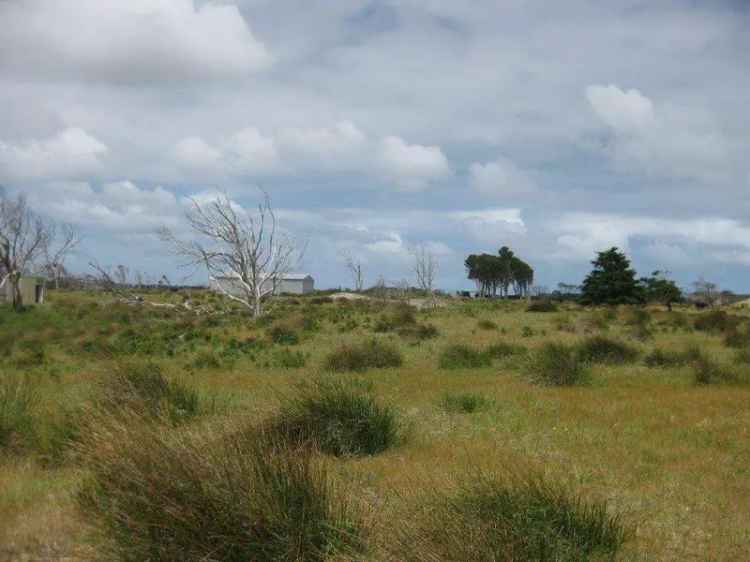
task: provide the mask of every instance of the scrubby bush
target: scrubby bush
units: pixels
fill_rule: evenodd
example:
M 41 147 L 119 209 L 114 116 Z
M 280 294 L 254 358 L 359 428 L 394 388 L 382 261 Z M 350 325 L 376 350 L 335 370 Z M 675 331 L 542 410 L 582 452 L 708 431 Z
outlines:
M 492 358 L 486 351 L 475 349 L 465 344 L 451 344 L 442 351 L 439 357 L 439 367 L 442 369 L 452 370 L 459 369 L 472 369 L 490 366 Z
M 299 341 L 299 335 L 297 330 L 288 322 L 277 322 L 269 329 L 268 333 L 269 337 L 273 343 L 284 345 L 296 345 Z
M 739 382 L 740 378 L 739 374 L 734 370 L 717 362 L 708 356 L 702 355 L 692 362 L 693 367 L 694 381 L 697 384 L 702 385 Z
M 577 349 L 577 354 L 581 361 L 595 363 L 621 364 L 633 362 L 638 356 L 638 350 L 624 343 L 602 336 L 592 336 L 579 343 Z
M 152 426 L 143 426 L 132 420 L 111 420 L 94 428 L 79 448 L 89 475 L 77 498 L 81 513 L 102 539 L 98 543 L 101 559 L 158 562 L 219 560 L 229 562 L 253 560 L 276 561 L 325 561 L 337 556 L 351 557 L 362 550 L 360 520 L 342 494 L 338 494 L 324 468 L 309 449 L 289 450 L 286 443 L 256 431 L 212 432 L 203 434 L 164 432 Z
M 197 354 L 191 364 L 192 367 L 198 369 L 217 369 L 222 367 L 223 363 L 222 358 L 217 353 L 212 350 L 203 350 Z
M 297 395 L 284 400 L 279 414 L 272 424 L 273 429 L 284 438 L 297 445 L 312 444 L 324 452 L 336 456 L 361 455 L 375 455 L 395 445 L 400 440 L 401 430 L 397 413 L 390 407 L 379 404 L 366 388 L 354 381 L 318 379 L 301 386 Z
M 278 366 L 285 369 L 295 369 L 304 367 L 306 363 L 306 355 L 300 351 L 293 351 L 288 348 L 284 348 L 278 351 L 274 354 L 274 363 Z
M 684 365 L 696 359 L 701 354 L 698 348 L 690 348 L 684 351 L 673 351 L 656 348 L 644 358 L 644 363 L 650 367 L 671 367 Z
M 696 330 L 711 332 L 727 332 L 735 329 L 741 320 L 738 317 L 730 315 L 721 310 L 715 310 L 709 312 L 703 313 L 697 316 L 694 321 L 694 326 Z
M 736 329 L 731 329 L 724 335 L 724 343 L 727 347 L 738 348 L 750 348 L 750 331 L 747 330 L 743 331 L 738 330 Z
M 750 347 L 749 347 L 738 350 L 734 358 L 735 363 L 742 365 L 750 365 Z
M 446 412 L 453 413 L 474 413 L 486 409 L 492 405 L 492 400 L 480 394 L 474 393 L 465 393 L 451 394 L 449 393 L 444 395 L 440 402 L 441 406 Z
M 629 307 L 625 309 L 624 316 L 624 323 L 628 326 L 641 326 L 649 324 L 651 321 L 651 314 L 647 309 L 638 307 Z
M 200 401 L 197 392 L 176 381 L 169 381 L 163 374 L 160 367 L 153 363 L 126 363 L 118 366 L 102 381 L 98 405 L 101 409 L 113 413 L 132 411 L 149 418 L 160 419 L 176 424 L 196 416 L 200 413 Z
M 497 330 L 498 326 L 495 322 L 488 319 L 482 319 L 477 322 L 477 328 L 484 330 Z
M 604 501 L 588 501 L 559 484 L 534 476 L 493 476 L 481 475 L 461 483 L 456 490 L 447 491 L 437 488 L 427 497 L 413 517 L 415 522 L 406 526 L 398 536 L 397 546 L 391 554 L 393 558 L 413 561 L 452 560 L 535 562 L 577 562 L 611 560 L 633 533 L 619 515 L 611 515 Z
M 523 326 L 521 332 L 521 337 L 525 337 L 526 338 L 535 336 L 535 332 L 531 327 L 527 326 Z
M 335 300 L 330 297 L 326 296 L 322 297 L 315 297 L 311 298 L 309 302 L 314 305 L 332 304 Z
M 546 342 L 531 354 L 526 365 L 526 370 L 533 381 L 541 384 L 559 386 L 568 386 L 582 384 L 589 381 L 589 373 L 585 363 L 580 358 L 576 348 L 555 342 Z
M 39 396 L 32 382 L 26 377 L 7 374 L 1 374 L 0 379 L 0 450 L 7 449 L 23 449 L 29 446 L 35 437 L 35 428 L 33 412 L 39 400 Z
M 335 372 L 360 371 L 376 368 L 393 368 L 401 366 L 403 362 L 403 358 L 399 350 L 391 344 L 375 339 L 360 343 L 343 345 L 329 354 L 326 358 L 324 366 L 327 370 Z
M 397 330 L 397 334 L 401 337 L 406 339 L 421 341 L 439 336 L 439 330 L 432 324 L 418 324 L 420 323 L 401 327 Z
M 543 299 L 541 300 L 533 301 L 527 306 L 526 311 L 531 312 L 541 313 L 556 312 L 558 309 L 556 305 L 552 301 L 548 299 Z
M 492 359 L 501 360 L 509 357 L 525 355 L 526 351 L 525 346 L 503 342 L 498 342 L 491 344 L 487 347 L 486 352 Z
M 413 326 L 417 324 L 416 314 L 415 316 L 416 309 L 412 306 L 405 303 L 400 303 L 392 307 L 378 319 L 373 328 L 375 332 L 385 332 L 394 331 L 399 329 Z

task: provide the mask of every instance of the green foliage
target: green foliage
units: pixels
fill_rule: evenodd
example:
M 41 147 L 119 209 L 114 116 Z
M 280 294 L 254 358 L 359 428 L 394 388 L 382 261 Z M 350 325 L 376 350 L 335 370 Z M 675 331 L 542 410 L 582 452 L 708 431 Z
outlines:
M 279 416 L 270 424 L 276 432 L 292 443 L 314 445 L 324 452 L 335 456 L 374 455 L 389 449 L 400 441 L 401 431 L 397 413 L 390 407 L 379 404 L 371 394 L 356 381 L 318 379 L 300 386 L 299 394 L 284 401 Z
M 220 560 L 226 562 L 242 562 L 250 560 L 323 562 L 337 556 L 351 557 L 362 550 L 360 521 L 343 495 L 337 493 L 328 474 L 308 449 L 289 450 L 286 443 L 271 435 L 243 430 L 205 437 L 197 433 L 175 434 L 154 427 L 112 422 L 93 429 L 79 450 L 89 475 L 77 498 L 81 512 L 101 538 L 99 545 L 101 559 L 137 562 L 147 560 L 155 562 Z
M 8 374 L 0 374 L 0 450 L 6 449 L 19 450 L 27 448 L 36 437 L 33 412 L 39 401 L 39 395 L 29 377 Z
M 702 355 L 693 361 L 693 366 L 694 382 L 699 385 L 703 385 L 740 382 L 741 376 L 737 371 L 719 363 L 707 356 Z
M 368 369 L 389 368 L 395 368 L 401 366 L 403 362 L 403 358 L 399 350 L 391 344 L 375 339 L 360 343 L 343 345 L 329 354 L 325 359 L 324 366 L 326 370 L 335 372 L 364 371 Z
M 614 247 L 606 251 L 598 253 L 597 259 L 591 262 L 594 268 L 584 280 L 582 287 L 582 297 L 581 301 L 585 304 L 593 304 L 597 305 L 606 304 L 614 305 L 619 304 L 637 304 L 645 301 L 642 287 L 635 278 L 635 271 L 630 268 L 630 262 L 624 254 Z
M 546 342 L 530 354 L 526 369 L 532 381 L 545 385 L 560 386 L 569 386 L 583 384 L 589 381 L 590 376 L 585 362 L 581 360 L 575 347 L 556 342 Z
M 593 336 L 586 339 L 579 344 L 577 348 L 577 353 L 580 360 L 585 362 L 596 363 L 618 364 L 631 363 L 637 358 L 639 354 L 638 350 L 624 343 L 602 336 Z
M 401 338 L 419 341 L 435 338 L 439 335 L 438 329 L 432 324 L 415 324 L 401 327 L 397 331 L 397 333 Z
M 644 295 L 647 302 L 652 302 L 664 304 L 671 309 L 671 305 L 682 301 L 683 297 L 682 293 L 673 280 L 667 278 L 665 272 L 658 271 L 653 272 L 651 276 L 642 278 L 640 281 L 644 289 Z
M 508 342 L 496 342 L 488 346 L 486 350 L 487 355 L 492 359 L 501 360 L 511 357 L 525 355 L 527 351 L 525 347 L 521 345 L 506 343 Z
M 736 348 L 750 348 L 750 331 L 741 331 L 734 329 L 727 332 L 724 337 L 724 343 L 727 347 Z
M 306 357 L 304 353 L 300 351 L 294 351 L 288 348 L 284 348 L 277 351 L 274 355 L 274 363 L 278 366 L 285 369 L 296 369 L 304 367 L 306 363 Z
M 550 299 L 546 299 L 532 301 L 527 307 L 526 310 L 528 312 L 545 313 L 552 312 L 557 312 L 558 308 Z
M 481 474 L 476 477 L 462 482 L 456 491 L 434 490 L 415 515 L 416 525 L 401 535 L 401 548 L 395 556 L 400 559 L 420 561 L 435 560 L 505 560 L 517 562 L 577 562 L 611 560 L 633 534 L 619 515 L 610 515 L 605 502 L 585 500 L 563 486 L 537 476 L 493 476 Z
M 444 395 L 440 403 L 442 408 L 449 413 L 474 413 L 492 407 L 493 401 L 481 394 L 467 392 L 455 394 L 448 393 Z
M 510 285 L 514 286 L 518 294 L 526 294 L 533 283 L 533 269 L 525 262 L 517 257 L 506 245 L 499 249 L 498 256 L 487 254 L 470 254 L 465 261 L 468 278 L 476 282 L 483 296 L 495 296 L 500 289 L 501 294 L 507 295 Z
M 296 345 L 299 341 L 299 335 L 296 329 L 288 322 L 277 322 L 269 329 L 268 334 L 273 343 L 284 345 Z
M 650 367 L 666 368 L 685 365 L 696 359 L 701 354 L 698 348 L 694 348 L 683 351 L 674 351 L 657 348 L 644 357 L 644 364 Z
M 485 351 L 475 349 L 465 344 L 451 344 L 440 353 L 439 360 L 439 367 L 446 370 L 467 369 L 473 369 L 491 366 L 492 357 Z

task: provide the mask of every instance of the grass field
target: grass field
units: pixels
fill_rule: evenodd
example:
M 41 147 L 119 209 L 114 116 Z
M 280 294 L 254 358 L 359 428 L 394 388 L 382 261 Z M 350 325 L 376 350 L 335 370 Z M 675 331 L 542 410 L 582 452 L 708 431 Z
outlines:
M 235 311 L 198 315 L 178 309 L 117 304 L 98 294 L 53 293 L 48 304 L 19 313 L 0 312 L 0 560 L 147 558 L 134 549 L 128 558 L 113 530 L 125 520 L 106 525 L 108 509 L 138 486 L 139 503 L 161 492 L 159 483 L 172 472 L 192 484 L 168 497 L 204 503 L 226 518 L 222 534 L 238 532 L 234 520 L 243 516 L 237 507 L 218 508 L 218 497 L 244 497 L 242 478 L 224 482 L 229 474 L 251 475 L 256 486 L 281 486 L 269 471 L 280 470 L 296 475 L 283 485 L 298 492 L 323 473 L 327 488 L 294 501 L 319 507 L 315 498 L 341 497 L 342 506 L 319 516 L 350 529 L 331 538 L 323 526 L 310 535 L 342 549 L 309 556 L 301 538 L 266 559 L 344 559 L 348 551 L 370 560 L 479 560 L 496 551 L 496 559 L 583 560 L 575 542 L 606 518 L 623 531 L 621 539 L 600 530 L 589 560 L 747 561 L 750 551 L 750 319 L 745 312 L 698 312 L 688 309 L 588 309 L 567 303 L 547 312 L 528 312 L 522 302 L 448 300 L 435 309 L 416 310 L 399 303 L 333 301 L 323 298 L 282 299 L 257 323 Z M 283 435 L 303 460 L 291 467 L 273 443 L 268 466 L 234 463 L 232 455 L 252 456 L 259 449 L 241 438 L 249 429 Z M 586 526 L 544 554 L 517 538 L 517 533 L 546 537 L 562 528 L 537 507 L 552 498 L 569 523 L 585 512 Z M 270 494 L 263 505 L 282 529 L 300 525 L 286 520 Z M 511 543 L 468 548 L 493 533 L 508 533 Z M 164 515 L 151 505 L 143 524 L 127 520 L 129 534 Z M 475 498 L 493 496 L 492 520 L 486 519 Z M 222 309 L 217 296 L 197 292 L 192 299 Z M 174 552 L 151 550 L 152 560 L 174 559 Z M 177 303 L 181 295 L 165 292 L 151 298 Z M 184 559 L 200 559 L 201 545 L 193 545 Z M 357 416 L 374 421 L 366 427 L 349 427 Z M 152 388 L 153 403 L 141 398 L 138 388 Z M 519 508 L 529 515 L 522 521 L 512 516 Z M 152 462 L 155 473 L 145 474 L 143 465 Z M 244 559 L 229 552 L 218 559 Z M 498 504 L 511 506 L 508 518 Z M 312 452 L 303 444 L 315 440 Z

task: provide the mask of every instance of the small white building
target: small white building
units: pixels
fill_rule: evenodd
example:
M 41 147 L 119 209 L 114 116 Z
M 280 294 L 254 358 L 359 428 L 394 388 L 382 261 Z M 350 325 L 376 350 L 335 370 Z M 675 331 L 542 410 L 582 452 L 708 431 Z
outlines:
M 308 294 L 314 292 L 314 280 L 312 276 L 305 273 L 290 273 L 282 276 L 274 290 L 274 294 Z M 244 295 L 241 286 L 235 276 L 218 276 L 209 278 L 209 289 L 220 293 L 225 292 L 238 296 Z

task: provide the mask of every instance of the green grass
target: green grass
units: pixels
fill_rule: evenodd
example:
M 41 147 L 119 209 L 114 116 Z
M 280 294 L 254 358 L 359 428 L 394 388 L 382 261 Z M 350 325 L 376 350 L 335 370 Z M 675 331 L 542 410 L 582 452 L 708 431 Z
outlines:
M 532 381 L 540 384 L 554 386 L 570 386 L 584 384 L 590 380 L 590 374 L 585 361 L 581 359 L 576 347 L 556 342 L 545 342 L 542 346 L 535 350 L 530 356 L 526 366 L 526 370 Z
M 35 438 L 35 422 L 33 413 L 39 402 L 39 392 L 35 389 L 33 381 L 29 377 L 17 375 L 7 375 L 0 375 L 0 451 L 7 449 L 24 449 L 29 447 Z
M 451 344 L 440 353 L 439 360 L 439 368 L 446 370 L 471 369 L 478 369 L 491 365 L 492 358 L 486 351 L 473 348 L 465 344 Z
M 638 350 L 627 344 L 608 337 L 600 336 L 592 336 L 582 341 L 578 346 L 576 351 L 581 361 L 593 363 L 620 364 L 632 363 L 636 360 L 639 354 Z
M 493 401 L 482 394 L 467 392 L 461 393 L 449 393 L 444 395 L 440 403 L 442 409 L 449 413 L 464 413 L 469 414 L 485 410 L 492 406 Z
M 375 339 L 356 344 L 346 344 L 341 346 L 326 357 L 324 364 L 326 370 L 334 372 L 359 372 L 371 369 L 397 368 L 403 364 L 403 357 L 399 350 L 391 344 Z

